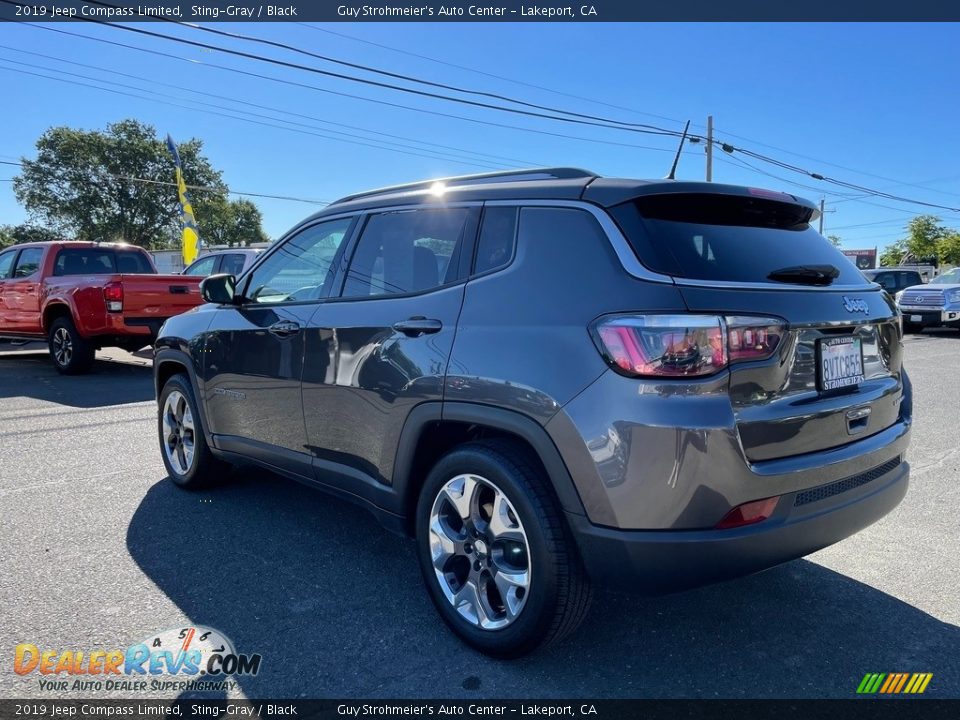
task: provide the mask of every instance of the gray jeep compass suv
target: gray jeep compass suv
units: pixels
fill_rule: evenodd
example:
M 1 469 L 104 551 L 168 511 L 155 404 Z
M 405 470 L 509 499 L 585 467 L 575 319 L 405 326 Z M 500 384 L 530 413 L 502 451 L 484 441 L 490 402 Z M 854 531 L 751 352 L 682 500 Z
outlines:
M 751 573 L 805 555 L 857 532 L 895 508 L 907 490 L 911 392 L 902 364 L 901 319 L 890 297 L 809 226 L 815 206 L 788 194 L 717 184 L 603 178 L 580 169 L 554 168 L 430 181 L 348 196 L 303 222 L 278 241 L 240 278 L 219 274 L 203 281 L 206 305 L 166 321 L 156 345 L 155 372 L 161 454 L 172 482 L 191 489 L 222 475 L 232 464 L 253 463 L 364 505 L 391 529 L 414 536 L 426 588 L 445 622 L 470 645 L 494 656 L 517 656 L 572 632 L 587 611 L 591 583 L 663 593 Z

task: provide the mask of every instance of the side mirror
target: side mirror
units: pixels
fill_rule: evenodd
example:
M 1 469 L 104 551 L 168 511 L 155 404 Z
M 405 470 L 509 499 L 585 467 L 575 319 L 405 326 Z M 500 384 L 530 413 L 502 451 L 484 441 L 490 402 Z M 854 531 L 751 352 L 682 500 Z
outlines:
M 232 304 L 235 298 L 236 284 L 236 280 L 234 276 L 230 274 L 218 274 L 206 277 L 200 284 L 200 289 L 201 295 L 205 302 L 216 304 Z

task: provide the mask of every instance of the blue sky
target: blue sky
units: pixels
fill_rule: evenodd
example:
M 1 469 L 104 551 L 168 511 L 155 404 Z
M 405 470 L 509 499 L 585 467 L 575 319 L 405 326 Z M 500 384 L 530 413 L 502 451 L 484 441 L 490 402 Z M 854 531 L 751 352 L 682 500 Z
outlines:
M 952 24 L 351 24 L 230 23 L 209 26 L 280 41 L 350 61 L 581 112 L 678 129 L 688 117 L 698 133 L 708 114 L 714 114 L 717 137 L 817 172 L 895 194 L 953 207 L 960 206 L 960 155 L 956 130 L 960 101 L 956 88 L 960 26 Z M 609 176 L 663 177 L 677 145 L 674 139 L 514 116 L 345 82 L 86 23 L 59 23 L 47 27 L 164 52 L 193 62 L 151 55 L 32 27 L 3 22 L 0 27 L 0 82 L 8 107 L 0 116 L 0 161 L 32 156 L 36 138 L 52 124 L 95 129 L 133 116 L 180 140 L 197 137 L 231 189 L 327 201 L 356 190 L 431 177 L 541 164 L 582 166 Z M 902 226 L 915 214 L 932 211 L 953 227 L 960 227 L 960 213 L 932 210 L 887 199 L 867 198 L 745 157 L 749 163 L 778 177 L 761 174 L 720 152 L 713 180 L 781 189 L 816 200 L 827 197 L 825 232 L 841 235 L 845 248 L 882 246 L 902 236 Z M 139 27 L 331 69 L 339 68 L 286 52 L 156 22 Z M 283 200 L 257 199 L 268 234 L 277 236 L 319 206 Z M 417 112 L 244 76 L 203 65 L 210 62 L 349 94 L 421 108 Z M 15 166 L 0 164 L 0 225 L 27 219 L 10 188 Z M 267 114 L 253 119 L 307 132 L 269 127 L 179 107 L 198 101 L 229 107 L 231 115 Z M 693 147 L 682 158 L 678 178 L 703 179 L 703 149 Z M 118 82 L 173 96 L 148 100 L 93 89 Z M 579 138 L 571 139 L 441 117 L 435 111 Z M 96 65 L 175 86 L 162 86 L 74 64 Z M 71 72 L 68 84 L 25 74 Z M 11 48 L 54 56 L 67 62 L 14 52 Z M 381 147 L 387 141 L 403 144 L 402 153 Z M 9 61 L 44 66 L 57 72 L 14 65 Z M 227 97 L 204 97 L 176 86 Z M 332 135 L 332 131 L 361 135 L 363 139 Z M 237 105 L 235 99 L 273 109 Z

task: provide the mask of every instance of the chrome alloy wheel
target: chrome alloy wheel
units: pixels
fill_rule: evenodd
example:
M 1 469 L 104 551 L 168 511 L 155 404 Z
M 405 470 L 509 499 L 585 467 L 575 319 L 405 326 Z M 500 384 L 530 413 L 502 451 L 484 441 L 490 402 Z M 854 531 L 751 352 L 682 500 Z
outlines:
M 54 331 L 53 338 L 53 352 L 55 360 L 61 367 L 67 367 L 70 363 L 74 352 L 73 343 L 69 331 L 64 327 L 59 327 Z
M 529 593 L 531 566 L 527 537 L 518 515 L 505 495 L 494 483 L 477 475 L 463 474 L 450 479 L 437 494 L 430 513 L 429 540 L 433 567 L 443 593 L 460 615 L 473 625 L 488 630 L 501 629 L 511 624 L 522 610 Z
M 179 475 L 186 475 L 192 467 L 195 453 L 195 431 L 194 422 L 190 408 L 186 398 L 180 391 L 174 390 L 168 395 L 164 405 L 162 418 L 163 430 L 163 446 L 168 460 Z

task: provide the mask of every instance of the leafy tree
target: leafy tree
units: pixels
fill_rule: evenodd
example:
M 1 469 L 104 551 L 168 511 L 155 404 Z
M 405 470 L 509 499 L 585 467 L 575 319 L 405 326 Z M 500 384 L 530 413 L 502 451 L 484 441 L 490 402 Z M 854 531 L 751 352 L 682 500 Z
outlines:
M 16 226 L 0 226 L 0 248 L 6 247 L 10 245 L 32 242 L 38 242 L 62 239 L 59 234 L 49 229 L 28 224 L 21 224 Z
M 939 224 L 939 218 L 932 215 L 919 215 L 909 222 L 907 227 L 908 235 L 905 241 L 905 248 L 915 259 L 919 260 L 937 256 L 937 244 L 948 232 L 946 228 Z
M 944 234 L 937 242 L 937 254 L 941 264 L 960 265 L 960 232 L 953 231 Z
M 879 257 L 879 262 L 881 266 L 895 266 L 899 264 L 906 254 L 906 240 L 900 240 L 884 248 Z
M 21 174 L 15 178 L 13 185 L 16 196 L 35 220 L 67 237 L 84 240 L 120 240 L 148 247 L 165 244 L 180 217 L 176 189 L 169 184 L 174 179 L 173 163 L 165 144 L 150 125 L 130 119 L 108 125 L 105 131 L 86 131 L 63 127 L 51 127 L 38 139 L 36 160 L 24 160 Z M 201 153 L 201 141 L 193 139 L 178 144 L 186 184 L 212 189 L 191 191 L 195 214 L 199 219 L 210 204 L 225 201 L 226 193 L 220 174 Z
M 262 228 L 262 216 L 255 204 L 245 198 L 233 201 L 220 200 L 208 204 L 204 209 L 204 213 L 197 217 L 202 241 L 208 245 L 242 246 L 265 241 L 269 240 Z
M 835 247 L 840 247 L 842 242 L 841 237 L 835 234 L 831 234 L 826 236 L 831 244 Z

